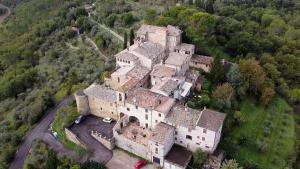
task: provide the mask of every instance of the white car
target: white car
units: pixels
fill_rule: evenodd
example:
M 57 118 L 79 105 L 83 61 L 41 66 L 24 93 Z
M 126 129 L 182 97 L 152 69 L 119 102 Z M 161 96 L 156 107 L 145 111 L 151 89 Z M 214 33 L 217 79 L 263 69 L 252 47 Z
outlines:
M 108 117 L 107 117 L 102 120 L 102 121 L 106 123 L 110 123 L 114 120 L 112 118 Z
M 53 136 L 57 139 L 58 137 L 58 133 L 53 131 L 52 132 Z
M 79 124 L 82 120 L 83 119 L 83 115 L 82 115 L 78 116 L 79 117 L 75 120 L 75 124 Z

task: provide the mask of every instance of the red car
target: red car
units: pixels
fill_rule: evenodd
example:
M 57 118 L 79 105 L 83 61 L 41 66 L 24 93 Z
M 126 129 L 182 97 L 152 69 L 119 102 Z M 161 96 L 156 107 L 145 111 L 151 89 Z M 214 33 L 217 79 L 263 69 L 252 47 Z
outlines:
M 134 167 L 136 168 L 134 169 L 140 169 L 146 165 L 147 165 L 147 161 L 145 160 L 140 160 L 136 162 Z

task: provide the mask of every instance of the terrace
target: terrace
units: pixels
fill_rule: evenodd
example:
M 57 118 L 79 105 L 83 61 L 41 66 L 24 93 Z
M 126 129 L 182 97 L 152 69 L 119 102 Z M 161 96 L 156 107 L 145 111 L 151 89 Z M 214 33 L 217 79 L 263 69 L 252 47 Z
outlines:
M 129 122 L 127 126 L 123 127 L 121 130 L 122 135 L 127 138 L 139 144 L 146 146 L 148 146 L 148 142 L 149 138 L 151 135 L 151 133 L 149 129 L 144 128 L 140 126 L 139 126 L 137 122 Z

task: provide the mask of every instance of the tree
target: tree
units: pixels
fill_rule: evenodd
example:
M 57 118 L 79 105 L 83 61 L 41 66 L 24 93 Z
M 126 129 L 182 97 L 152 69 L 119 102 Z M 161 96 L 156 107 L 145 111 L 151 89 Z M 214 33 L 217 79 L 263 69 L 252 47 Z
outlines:
M 208 156 L 205 152 L 201 151 L 201 149 L 199 148 L 194 152 L 193 157 L 194 160 L 192 166 L 193 164 L 193 168 L 201 168 L 203 164 L 206 160 Z
M 238 65 L 234 63 L 230 68 L 226 75 L 227 79 L 227 80 L 231 85 L 232 86 L 235 88 L 238 88 L 236 87 L 240 86 L 241 82 L 242 81 L 240 72 L 239 67 Z
M 98 163 L 94 161 L 89 161 L 85 162 L 82 166 L 81 169 L 106 169 L 106 166 L 104 164 Z
M 213 91 L 212 96 L 216 106 L 221 109 L 227 108 L 231 108 L 233 99 L 234 99 L 234 90 L 230 84 L 228 83 L 224 83 L 223 85 L 219 86 Z
M 133 29 L 130 29 L 129 41 L 130 45 L 133 45 L 134 44 L 134 40 L 135 36 L 134 38 L 134 33 Z
M 300 102 L 300 89 L 298 88 L 293 88 L 295 89 L 291 89 L 289 92 L 289 99 L 293 102 L 295 103 Z
M 260 99 L 261 103 L 264 105 L 268 105 L 272 100 L 275 94 L 276 94 L 273 88 L 271 87 L 264 87 L 262 91 L 262 93 Z
M 57 167 L 58 160 L 56 155 L 54 151 L 51 149 L 48 151 L 48 158 L 46 162 L 46 169 L 56 169 Z
M 249 58 L 251 59 L 244 59 L 239 62 L 239 66 L 243 81 L 247 84 L 248 89 L 245 90 L 247 91 L 254 92 L 255 95 L 256 93 L 257 95 L 258 91 L 262 90 L 263 83 L 265 82 L 265 73 L 261 66 L 259 64 L 254 58 Z
M 123 48 L 124 49 L 128 48 L 127 47 L 127 43 L 128 39 L 127 41 L 128 37 L 126 36 L 128 36 L 126 31 L 125 30 L 124 35 Z
M 243 167 L 240 167 L 238 163 L 237 164 L 236 160 L 225 160 L 222 164 L 221 169 L 243 169 Z
M 152 9 L 147 9 L 146 12 L 145 18 L 144 18 L 146 23 L 150 24 L 151 23 L 156 19 L 156 10 Z
M 211 81 L 214 83 L 212 84 L 220 84 L 224 81 L 225 77 L 225 71 L 223 66 L 221 62 L 221 59 L 219 55 L 217 55 L 214 59 L 212 66 L 212 68 L 209 76 Z

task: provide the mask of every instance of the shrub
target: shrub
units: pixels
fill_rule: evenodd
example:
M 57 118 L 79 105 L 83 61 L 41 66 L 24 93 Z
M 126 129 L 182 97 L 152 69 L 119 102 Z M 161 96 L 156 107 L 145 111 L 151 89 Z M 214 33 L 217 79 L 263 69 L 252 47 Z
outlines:
M 266 141 L 256 140 L 256 146 L 258 151 L 261 152 L 266 152 L 266 151 L 268 147 L 268 143 L 264 142 Z

